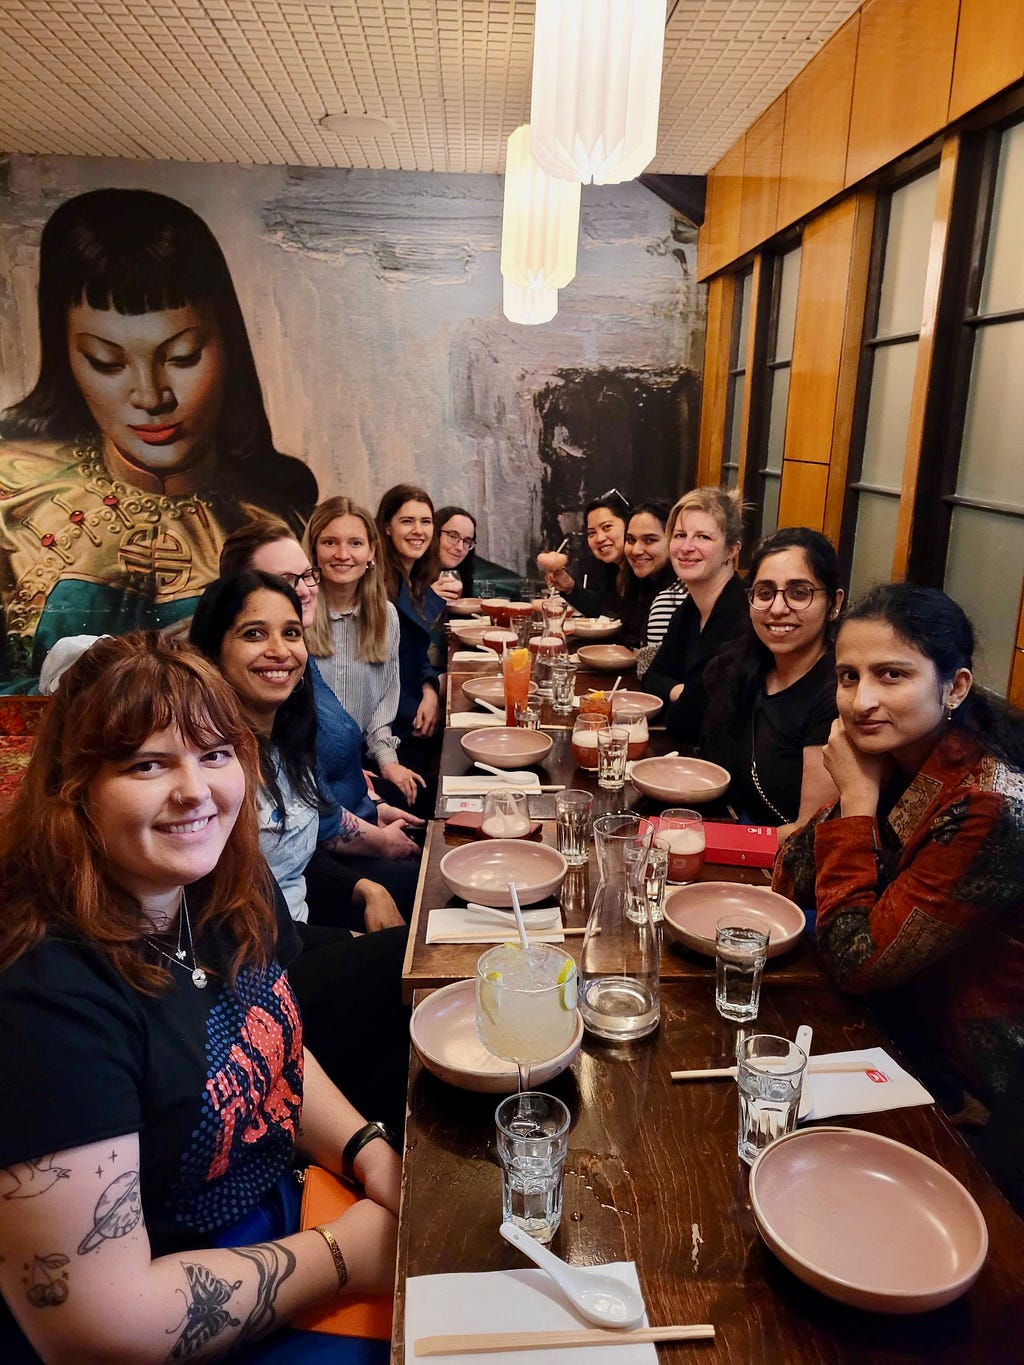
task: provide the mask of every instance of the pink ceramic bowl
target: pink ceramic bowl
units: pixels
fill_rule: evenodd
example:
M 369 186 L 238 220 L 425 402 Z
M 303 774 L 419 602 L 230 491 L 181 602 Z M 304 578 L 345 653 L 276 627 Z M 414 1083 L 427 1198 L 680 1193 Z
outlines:
M 485 701 L 497 706 L 504 706 L 505 702 L 504 680 L 501 676 L 469 679 L 461 685 L 464 694 L 474 701 Z M 534 683 L 529 683 L 529 696 L 535 696 L 538 690 Z
M 648 720 L 650 720 L 661 711 L 663 704 L 661 699 L 655 695 L 644 692 L 619 688 L 615 693 L 612 700 L 613 714 L 617 702 L 622 702 L 642 707 Z
M 484 636 L 492 632 L 494 628 L 490 622 L 480 622 L 475 620 L 463 623 L 453 623 L 451 627 L 451 633 L 464 645 L 475 647 L 483 646 Z
M 668 893 L 664 901 L 664 921 L 666 933 L 692 950 L 714 958 L 716 922 L 732 912 L 762 920 L 769 933 L 768 958 L 775 957 L 793 948 L 806 927 L 805 913 L 793 902 L 767 888 L 736 883 L 704 881 L 680 886 Z
M 465 752 L 473 759 L 503 770 L 516 770 L 535 765 L 542 761 L 551 751 L 553 744 L 552 738 L 542 731 L 507 726 L 472 730 L 461 737 L 461 744 Z
M 598 618 L 576 617 L 566 627 L 567 633 L 573 635 L 581 641 L 600 641 L 609 639 L 621 629 L 622 621 L 616 618 Z
M 913 1148 L 869 1132 L 839 1127 L 817 1127 L 791 1133 L 766 1147 L 752 1164 L 749 1180 L 751 1204 L 758 1230 L 768 1246 L 797 1277 L 829 1297 L 854 1307 L 887 1314 L 917 1313 L 940 1307 L 963 1294 L 976 1280 L 987 1255 L 988 1235 L 983 1215 L 971 1195 L 949 1172 Z
M 731 778 L 727 770 L 708 761 L 685 757 L 653 757 L 639 760 L 632 765 L 630 780 L 637 789 L 651 798 L 674 805 L 686 807 L 711 801 L 723 795 L 727 791 Z
M 476 902 L 493 908 L 510 909 L 512 903 L 508 888 L 510 880 L 515 883 L 522 907 L 536 904 L 560 888 L 568 866 L 561 853 L 544 844 L 518 839 L 490 839 L 450 849 L 440 860 L 440 872 L 452 892 L 466 901 Z M 514 934 L 514 921 L 510 915 L 510 933 Z
M 448 604 L 448 609 L 451 614 L 463 617 L 479 614 L 481 610 L 481 599 L 474 597 L 456 599 Z
M 507 1094 L 518 1090 L 518 1076 L 515 1064 L 500 1059 L 488 1051 L 479 1040 L 475 1027 L 476 1005 L 474 980 L 455 982 L 434 992 L 418 1005 L 411 1016 L 410 1031 L 412 1044 L 423 1065 L 438 1078 L 458 1088 L 490 1094 Z M 577 1012 L 577 1026 L 570 1047 L 549 1062 L 529 1064 L 530 1086 L 545 1084 L 567 1068 L 580 1048 L 583 1032 L 582 1020 Z
M 612 644 L 583 645 L 577 652 L 577 657 L 584 666 L 597 671 L 616 672 L 623 672 L 632 667 L 635 662 L 636 655 L 635 651 L 624 646 Z

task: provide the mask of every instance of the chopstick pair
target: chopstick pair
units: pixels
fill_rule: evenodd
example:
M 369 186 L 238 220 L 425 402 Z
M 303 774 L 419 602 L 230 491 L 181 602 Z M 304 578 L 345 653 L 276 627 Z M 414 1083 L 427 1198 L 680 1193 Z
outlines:
M 430 946 L 441 944 L 453 944 L 483 942 L 496 942 L 495 931 L 470 931 L 462 934 L 448 935 L 431 939 Z M 555 925 L 545 929 L 527 929 L 527 937 L 531 939 L 540 939 L 547 935 L 560 934 L 567 936 L 583 936 L 586 932 L 586 926 L 578 927 L 568 927 Z M 512 940 L 518 937 L 514 921 L 510 926 Z
M 866 1073 L 870 1070 L 878 1070 L 862 1062 L 824 1062 L 812 1058 L 808 1060 L 807 1071 L 813 1074 L 821 1074 Z M 674 1070 L 670 1072 L 671 1081 L 736 1078 L 737 1066 L 723 1068 L 712 1068 L 681 1070 Z
M 715 1337 L 715 1327 L 709 1323 L 696 1325 L 651 1327 L 632 1330 L 610 1330 L 594 1329 L 527 1332 L 467 1334 L 428 1336 L 416 1339 L 413 1344 L 415 1357 L 425 1357 L 441 1355 L 559 1348 L 581 1346 L 596 1346 L 707 1339 Z

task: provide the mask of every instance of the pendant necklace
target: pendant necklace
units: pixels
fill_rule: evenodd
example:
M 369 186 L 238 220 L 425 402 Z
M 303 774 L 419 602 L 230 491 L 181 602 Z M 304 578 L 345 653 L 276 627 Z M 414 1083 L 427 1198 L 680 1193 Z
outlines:
M 167 960 L 172 964 L 190 972 L 192 983 L 198 989 L 204 989 L 208 983 L 208 978 L 206 973 L 196 960 L 193 937 L 185 893 L 182 888 L 179 918 L 178 945 L 173 955 L 167 951 L 155 940 L 147 937 L 147 941 Z M 187 930 L 188 944 L 188 952 L 184 947 L 182 937 L 183 926 Z M 191 967 L 187 961 L 191 956 Z

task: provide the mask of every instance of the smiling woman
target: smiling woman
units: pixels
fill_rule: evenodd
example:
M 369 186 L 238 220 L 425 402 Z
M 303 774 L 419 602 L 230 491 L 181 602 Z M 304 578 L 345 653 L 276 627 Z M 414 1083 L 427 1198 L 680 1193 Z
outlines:
M 202 588 L 217 575 L 217 557 L 225 535 L 261 507 L 284 517 L 297 532 L 316 498 L 315 480 L 305 465 L 275 450 L 244 322 L 226 262 L 208 226 L 178 201 L 145 191 L 111 189 L 85 193 L 60 205 L 43 228 L 38 299 L 41 360 L 38 380 L 29 394 L 2 414 L 0 472 L 0 582 L 8 636 L 1 690 L 26 690 L 54 640 L 77 634 L 119 633 L 141 625 L 162 628 L 189 617 Z

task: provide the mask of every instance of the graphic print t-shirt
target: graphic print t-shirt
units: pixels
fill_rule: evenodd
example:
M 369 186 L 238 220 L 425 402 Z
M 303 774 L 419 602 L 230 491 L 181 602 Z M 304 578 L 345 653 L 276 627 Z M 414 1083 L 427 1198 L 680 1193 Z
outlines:
M 141 1200 L 154 1256 L 216 1243 L 218 1231 L 236 1222 L 261 1199 L 291 1163 L 302 1098 L 302 1030 L 298 1008 L 282 966 L 298 954 L 297 937 L 280 901 L 278 956 L 263 973 L 245 969 L 233 990 L 212 976 L 206 990 L 196 989 L 188 972 L 173 968 L 175 983 L 171 993 L 155 998 L 136 993 L 87 943 L 46 939 L 0 975 L 0 1014 L 5 1026 L 5 1046 L 0 1052 L 0 1093 L 7 1098 L 5 1121 L 0 1127 L 0 1168 L 133 1132 L 139 1132 Z M 216 944 L 199 943 L 198 956 L 206 966 L 226 957 Z

